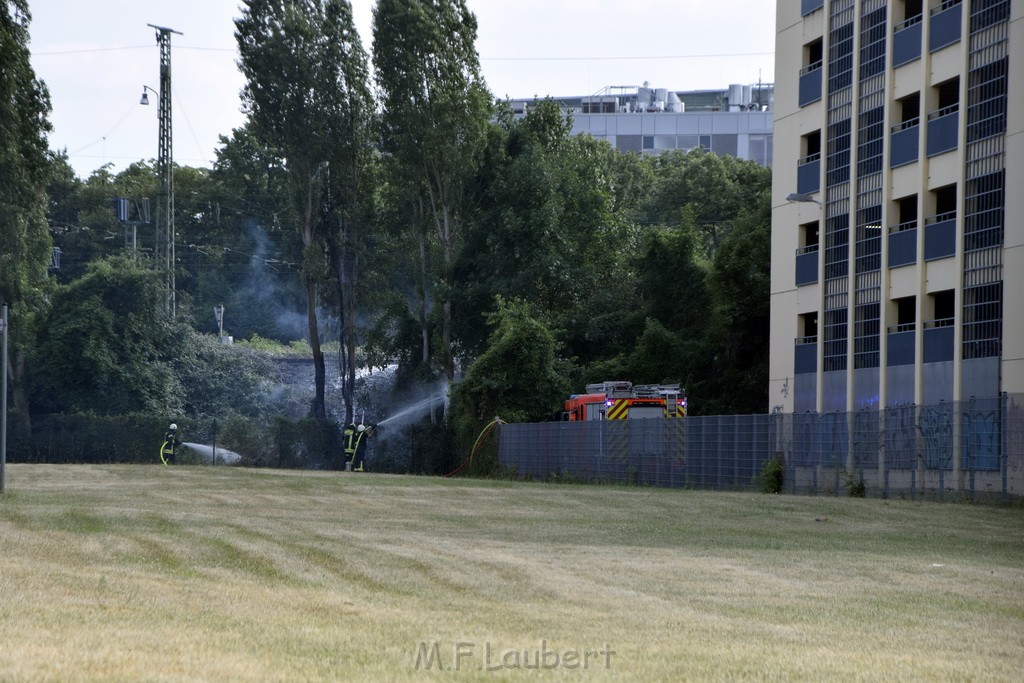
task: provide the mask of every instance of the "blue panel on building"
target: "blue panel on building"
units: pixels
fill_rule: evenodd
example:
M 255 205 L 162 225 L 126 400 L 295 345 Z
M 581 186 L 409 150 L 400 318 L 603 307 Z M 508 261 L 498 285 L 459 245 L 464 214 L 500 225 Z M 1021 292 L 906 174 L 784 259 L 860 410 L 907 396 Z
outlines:
M 958 142 L 958 112 L 954 112 L 929 120 L 927 126 L 927 141 L 926 146 L 927 156 L 931 157 L 957 148 Z
M 990 398 L 980 398 L 973 396 L 969 398 L 961 415 L 961 466 L 968 470 L 998 470 L 1000 466 L 1002 447 L 1002 408 L 1000 399 L 994 395 Z
M 942 327 L 926 328 L 923 333 L 923 360 L 925 364 L 950 361 L 954 360 L 954 328 L 950 326 Z
M 918 22 L 895 32 L 893 39 L 893 67 L 897 67 L 920 58 L 921 54 L 922 34 L 922 23 Z
M 795 283 L 797 286 L 816 283 L 818 280 L 818 251 L 812 251 L 807 253 L 797 254 L 796 258 L 795 275 Z
M 854 394 L 853 399 L 853 410 L 877 410 L 879 406 L 879 368 L 858 368 L 853 371 Z
M 817 343 L 809 343 L 807 344 L 796 344 L 794 360 L 795 374 L 799 374 L 816 373 L 817 367 Z
M 817 408 L 817 374 L 807 373 L 809 374 L 799 374 L 794 377 L 794 413 L 816 412 Z
M 962 13 L 962 3 L 958 3 L 945 10 L 931 15 L 930 22 L 929 51 L 934 52 L 948 45 L 960 41 Z
M 956 232 L 955 219 L 950 219 L 925 225 L 925 237 L 924 254 L 925 260 L 933 260 L 953 256 L 956 251 Z
M 953 360 L 944 362 L 932 363 L 925 362 L 922 368 L 922 405 L 934 405 L 944 401 L 951 401 L 953 396 Z
M 824 0 L 801 0 L 801 10 L 802 16 L 806 16 L 812 12 L 823 7 Z
M 887 368 L 887 406 L 894 406 L 911 404 L 915 402 L 915 369 L 913 365 L 900 365 Z
M 822 69 L 818 68 L 806 73 L 802 73 L 799 78 L 799 106 L 802 107 L 821 99 Z
M 891 333 L 887 334 L 887 365 L 892 366 L 906 365 L 915 363 L 915 344 L 916 334 L 914 330 Z
M 890 140 L 890 167 L 894 168 L 917 161 L 919 153 L 919 125 L 913 125 L 893 133 Z
M 1001 359 L 997 356 L 987 358 L 967 359 L 963 360 L 962 378 L 962 396 L 966 399 L 971 397 L 984 398 L 999 396 L 1000 386 L 999 376 Z
M 847 386 L 847 374 L 845 370 L 824 372 L 822 376 L 823 393 L 822 412 L 826 412 L 845 411 L 847 404 L 846 396 Z
M 889 234 L 888 267 L 892 268 L 916 263 L 917 257 L 916 247 L 917 245 L 917 229 L 909 229 Z
M 806 194 L 816 192 L 820 189 L 820 159 L 798 165 L 797 192 L 801 194 Z

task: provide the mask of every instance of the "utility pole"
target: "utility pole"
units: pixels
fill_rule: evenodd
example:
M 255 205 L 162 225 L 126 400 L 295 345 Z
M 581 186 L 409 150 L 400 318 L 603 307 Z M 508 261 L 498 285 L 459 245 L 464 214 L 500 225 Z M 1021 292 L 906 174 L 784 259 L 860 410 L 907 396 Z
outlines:
M 0 334 L 2 351 L 0 351 L 0 377 L 0 494 L 4 494 L 6 475 L 6 438 L 7 416 L 7 388 L 8 334 L 8 306 L 4 303 L 0 309 Z
M 155 238 L 155 252 L 158 268 L 162 267 L 164 271 L 166 298 L 165 309 L 173 318 L 176 312 L 175 277 L 175 263 L 174 196 L 173 177 L 171 83 L 171 34 L 184 35 L 170 28 L 147 24 L 156 30 L 156 38 L 160 51 L 160 73 L 158 113 L 159 129 L 157 164 L 158 181 Z

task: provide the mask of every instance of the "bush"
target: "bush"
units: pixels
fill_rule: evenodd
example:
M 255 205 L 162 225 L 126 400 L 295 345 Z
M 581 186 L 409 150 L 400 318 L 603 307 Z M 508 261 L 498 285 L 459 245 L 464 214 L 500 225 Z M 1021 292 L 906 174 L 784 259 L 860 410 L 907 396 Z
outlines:
M 838 462 L 838 471 L 846 489 L 849 497 L 866 498 L 866 485 L 861 476 L 851 472 L 842 464 Z
M 180 437 L 186 441 L 202 441 L 209 428 L 199 422 L 178 417 L 146 414 L 131 414 L 119 416 L 107 416 L 77 413 L 39 416 L 33 418 L 31 437 L 22 436 L 9 444 L 9 459 L 13 462 L 59 463 L 160 463 L 159 452 L 170 418 L 178 424 Z M 187 449 L 179 449 L 178 462 L 184 464 L 199 463 L 199 457 Z
M 257 420 L 249 419 L 239 416 L 232 416 L 221 421 L 217 439 L 224 447 L 237 453 L 241 456 L 240 465 L 251 467 L 268 467 L 274 464 L 276 457 L 276 451 L 274 447 L 272 423 L 268 424 L 268 420 L 262 419 Z
M 446 475 L 459 465 L 453 455 L 453 432 L 447 424 L 431 424 L 427 420 L 394 430 L 387 428 L 380 430 L 368 445 L 367 465 L 370 471 L 409 474 Z
M 756 479 L 760 488 L 764 493 L 779 494 L 783 491 L 784 481 L 784 465 L 780 454 L 772 459 L 765 461 Z
M 340 432 L 337 424 L 333 422 L 325 422 L 310 418 L 294 421 L 290 421 L 282 417 L 275 418 L 273 430 L 273 441 L 276 447 L 276 462 L 270 461 L 271 466 L 286 468 L 329 469 L 343 469 L 343 459 Z

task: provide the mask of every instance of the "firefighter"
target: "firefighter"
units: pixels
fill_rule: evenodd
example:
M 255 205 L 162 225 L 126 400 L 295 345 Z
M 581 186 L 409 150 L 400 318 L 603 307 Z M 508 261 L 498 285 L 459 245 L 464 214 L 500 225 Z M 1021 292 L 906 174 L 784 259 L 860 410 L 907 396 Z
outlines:
M 366 451 L 368 443 L 368 439 L 372 437 L 373 433 L 373 425 L 368 426 L 360 423 L 357 427 L 357 434 L 355 444 L 355 448 L 352 471 L 361 472 L 365 471 L 364 467 Z
M 165 433 L 163 442 L 160 449 L 160 459 L 164 465 L 172 465 L 176 463 L 176 448 L 181 442 L 177 433 L 177 424 L 171 423 Z
M 354 457 L 356 453 L 358 441 L 361 434 L 355 423 L 350 423 L 344 429 L 342 435 L 345 469 L 350 471 L 352 467 Z

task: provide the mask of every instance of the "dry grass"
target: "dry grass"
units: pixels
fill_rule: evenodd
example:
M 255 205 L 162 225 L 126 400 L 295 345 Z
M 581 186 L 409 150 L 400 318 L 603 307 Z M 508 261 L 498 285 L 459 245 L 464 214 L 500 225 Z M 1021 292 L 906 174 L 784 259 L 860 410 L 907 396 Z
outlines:
M 487 671 L 487 666 L 516 663 L 509 650 L 526 650 L 531 666 L 542 643 L 553 652 L 577 651 L 588 660 L 587 678 L 662 680 L 716 679 L 1019 680 L 1024 657 L 1024 508 L 583 486 L 541 485 L 386 476 L 181 467 L 12 465 L 8 470 L 8 495 L 0 500 L 0 622 L 3 626 L 0 679 L 105 680 L 401 680 L 417 675 L 448 678 L 457 662 L 460 677 L 489 679 L 539 673 L 515 669 Z M 417 648 L 439 643 L 432 671 L 416 670 Z M 579 678 L 580 670 L 539 671 L 547 677 Z M 614 655 L 597 655 L 608 644 Z

